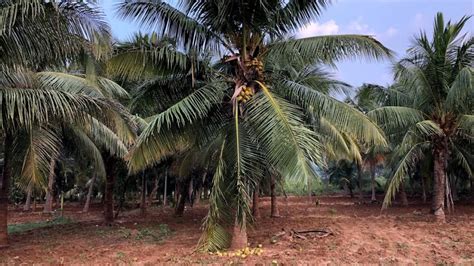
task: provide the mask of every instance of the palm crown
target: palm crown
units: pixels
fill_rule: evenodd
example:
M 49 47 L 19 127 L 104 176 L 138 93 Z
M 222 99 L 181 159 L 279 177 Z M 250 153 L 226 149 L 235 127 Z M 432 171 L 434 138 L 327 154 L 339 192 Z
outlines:
M 329 1 L 246 1 L 240 2 L 215 0 L 211 1 L 183 1 L 176 7 L 162 1 L 125 1 L 117 6 L 120 16 L 135 21 L 156 31 L 160 37 L 168 37 L 176 40 L 178 51 L 165 47 L 140 45 L 141 49 L 133 49 L 135 56 L 145 63 L 141 65 L 131 63 L 119 53 L 112 69 L 116 76 L 136 78 L 145 73 L 150 73 L 149 63 L 158 57 L 165 59 L 165 63 L 155 67 L 157 77 L 155 85 L 165 82 L 175 75 L 182 75 L 182 83 L 171 86 L 175 89 L 174 102 L 151 119 L 149 125 L 140 136 L 130 154 L 130 170 L 135 172 L 160 161 L 168 155 L 194 147 L 204 147 L 215 168 L 210 211 L 205 223 L 205 233 L 201 242 L 205 249 L 219 249 L 229 244 L 225 227 L 236 222 L 243 232 L 249 217 L 249 190 L 269 169 L 286 177 L 298 177 L 308 180 L 315 175 L 310 163 L 317 163 L 320 167 L 324 167 L 322 135 L 308 127 L 309 118 L 326 121 L 333 127 L 348 132 L 367 143 L 385 145 L 385 140 L 379 128 L 361 113 L 328 96 L 325 92 L 340 87 L 339 83 L 321 78 L 316 68 L 302 67 L 321 63 L 332 65 L 339 59 L 362 56 L 376 59 L 390 56 L 391 52 L 370 36 L 349 35 L 325 36 L 297 39 L 287 37 L 319 15 Z M 203 59 L 209 56 L 222 59 L 213 64 Z M 275 63 L 285 61 L 290 65 L 285 67 Z M 186 51 L 186 56 L 181 56 L 180 50 Z

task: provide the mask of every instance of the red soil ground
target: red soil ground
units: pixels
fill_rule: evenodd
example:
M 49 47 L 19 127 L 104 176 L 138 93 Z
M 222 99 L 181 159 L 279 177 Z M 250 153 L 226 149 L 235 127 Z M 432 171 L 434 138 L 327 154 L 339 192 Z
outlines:
M 307 198 L 292 197 L 280 200 L 280 218 L 269 218 L 269 198 L 262 198 L 261 209 L 262 217 L 249 232 L 249 240 L 252 246 L 263 244 L 263 254 L 249 256 L 244 259 L 240 257 L 227 257 L 193 252 L 201 234 L 200 228 L 201 222 L 206 213 L 206 205 L 201 205 L 186 209 L 183 217 L 174 217 L 172 208 L 150 208 L 146 217 L 141 217 L 138 211 L 129 211 L 122 215 L 113 227 L 101 226 L 101 206 L 93 206 L 90 214 L 80 214 L 81 206 L 69 204 L 63 214 L 75 221 L 69 224 L 37 229 L 11 235 L 11 245 L 8 249 L 0 250 L 0 263 L 15 264 L 150 264 L 233 264 L 268 265 L 272 263 L 285 264 L 345 264 L 352 263 L 375 264 L 474 264 L 474 204 L 457 204 L 454 214 L 448 216 L 447 224 L 437 224 L 431 220 L 428 205 L 412 204 L 408 207 L 395 206 L 381 213 L 379 204 L 360 204 L 350 198 L 334 196 L 335 197 L 319 197 L 320 204 L 310 203 Z M 322 238 L 306 235 L 306 239 L 289 237 L 287 233 L 272 244 L 271 237 L 283 230 L 288 232 L 292 230 L 330 229 L 334 234 Z M 39 213 L 25 213 L 13 209 L 9 219 L 10 224 L 52 219 Z M 161 228 L 159 224 L 165 224 L 172 230 L 171 234 L 161 239 L 151 239 L 142 233 Z

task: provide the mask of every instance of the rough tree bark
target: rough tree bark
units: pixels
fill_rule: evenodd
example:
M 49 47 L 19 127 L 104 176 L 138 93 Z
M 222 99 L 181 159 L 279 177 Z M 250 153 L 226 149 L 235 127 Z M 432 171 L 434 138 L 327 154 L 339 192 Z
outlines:
M 114 194 L 114 189 L 116 170 L 116 166 L 115 159 L 109 156 L 106 161 L 106 180 L 105 184 L 104 207 L 104 221 L 106 225 L 111 225 L 114 221 L 114 202 L 113 198 Z
M 51 213 L 53 210 L 53 199 L 54 197 L 53 192 L 53 188 L 55 180 L 55 172 L 56 160 L 53 158 L 51 161 L 50 166 L 48 180 L 48 186 L 46 192 L 46 199 L 45 204 L 43 209 L 43 213 Z
M 155 172 L 155 176 L 154 181 L 153 188 L 150 194 L 149 195 L 148 200 L 148 204 L 150 207 L 153 203 L 153 201 L 156 197 L 158 191 L 159 185 L 159 181 L 160 177 L 159 177 L 158 173 Z
M 447 141 L 448 140 L 444 139 L 438 142 L 434 149 L 434 178 L 433 189 L 432 210 L 433 214 L 434 212 L 435 217 L 438 222 L 445 222 L 445 214 L 444 210 L 445 198 L 446 174 L 445 168 L 447 152 Z
M 459 199 L 459 197 L 457 187 L 457 178 L 453 176 L 449 179 L 451 180 L 450 185 L 451 193 L 453 201 L 458 201 Z
M 180 191 L 179 182 L 176 182 L 175 185 L 174 197 L 174 201 L 177 205 L 178 204 Z
M 175 211 L 175 215 L 179 217 L 184 215 L 185 203 L 188 198 L 188 190 L 191 178 L 184 178 L 180 183 L 178 187 L 181 189 L 178 191 L 178 195 L 177 204 Z
M 27 188 L 27 194 L 25 203 L 23 209 L 23 211 L 30 211 L 31 209 L 31 205 L 32 195 L 33 193 L 32 184 L 30 183 Z
M 259 206 L 259 184 L 257 184 L 254 190 L 253 197 L 252 214 L 255 219 L 260 219 L 261 217 Z
M 400 199 L 402 203 L 402 206 L 408 206 L 408 202 L 407 195 L 405 189 L 405 183 L 402 181 L 399 188 L 399 193 Z
M 276 189 L 276 179 L 274 175 L 271 175 L 271 181 L 270 185 L 271 193 L 271 217 L 280 217 L 277 200 Z
M 235 223 L 233 227 L 232 238 L 230 249 L 231 250 L 243 249 L 244 248 L 248 246 L 248 238 L 246 229 L 246 225 L 240 226 L 238 222 L 236 217 Z M 244 216 L 244 221 L 245 219 L 245 214 L 243 214 Z
M 91 198 L 93 191 L 94 184 L 95 182 L 96 176 L 94 175 L 91 180 L 90 183 L 88 190 L 87 196 L 86 197 L 86 201 L 84 205 L 83 212 L 86 213 L 89 211 L 90 204 Z
M 141 215 L 146 215 L 146 187 L 146 180 L 145 173 L 143 173 L 142 176 L 141 193 L 141 198 L 140 207 Z
M 8 231 L 7 227 L 8 209 L 8 204 L 11 173 L 12 164 L 11 159 L 12 154 L 13 138 L 12 134 L 8 130 L 4 130 L 4 158 L 3 173 L 0 180 L 0 248 L 8 247 Z M 4 120 L 4 129 L 8 129 L 6 126 Z

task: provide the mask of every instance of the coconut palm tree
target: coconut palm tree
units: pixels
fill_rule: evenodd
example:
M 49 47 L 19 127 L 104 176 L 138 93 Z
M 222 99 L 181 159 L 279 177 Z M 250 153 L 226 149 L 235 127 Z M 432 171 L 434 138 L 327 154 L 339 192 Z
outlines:
M 431 41 L 423 31 L 415 37 L 413 46 L 408 50 L 408 56 L 400 61 L 396 66 L 397 83 L 392 90 L 398 100 L 399 104 L 392 106 L 385 106 L 369 112 L 370 116 L 380 123 L 389 136 L 399 137 L 401 141 L 397 146 L 395 155 L 398 159 L 397 165 L 386 194 L 383 207 L 387 207 L 400 185 L 418 161 L 422 158 L 433 160 L 433 189 L 432 210 L 437 220 L 445 222 L 445 202 L 451 203 L 449 183 L 447 183 L 447 162 L 452 159 L 456 159 L 459 165 L 463 167 L 468 175 L 472 177 L 473 164 L 470 153 L 462 143 L 472 143 L 474 124 L 473 110 L 474 106 L 473 73 L 474 45 L 474 38 L 466 35 L 462 35 L 462 31 L 470 17 L 463 17 L 458 22 L 445 21 L 443 15 L 439 12 L 434 21 L 433 36 Z M 429 153 L 433 156 L 423 156 Z
M 7 224 L 8 194 L 12 174 L 18 173 L 30 183 L 45 179 L 49 172 L 51 162 L 60 153 L 61 141 L 57 129 L 51 125 L 60 123 L 86 125 L 99 121 L 107 125 L 113 125 L 118 116 L 117 105 L 104 97 L 93 97 L 84 93 L 73 93 L 63 87 L 59 89 L 55 84 L 45 81 L 42 76 L 34 72 L 53 66 L 63 66 L 67 63 L 70 64 L 82 54 L 86 52 L 98 57 L 107 50 L 107 41 L 110 37 L 109 30 L 100 12 L 94 7 L 85 3 L 55 3 L 33 0 L 11 1 L 7 0 L 0 3 L 0 88 L 2 131 L 4 138 L 4 159 L 3 172 L 0 184 L 0 246 L 8 246 Z
M 191 146 L 213 146 L 218 147 L 211 153 L 216 155 L 210 210 L 205 222 L 204 234 L 200 244 L 203 249 L 214 250 L 229 246 L 236 248 L 247 245 L 246 226 L 251 217 L 249 205 L 249 187 L 253 187 L 270 166 L 284 177 L 298 177 L 309 181 L 315 174 L 309 163 L 325 164 L 322 158 L 323 146 L 317 133 L 306 126 L 306 118 L 311 114 L 318 118 L 322 117 L 369 143 L 385 143 L 381 131 L 361 113 L 317 90 L 315 80 L 302 77 L 291 79 L 271 73 L 271 59 L 281 56 L 286 57 L 287 62 L 292 62 L 294 58 L 303 64 L 325 63 L 331 65 L 341 59 L 360 56 L 379 59 L 390 56 L 390 52 L 372 37 L 356 35 L 322 36 L 300 39 L 286 37 L 318 17 L 329 1 L 247 1 L 202 0 L 198 1 L 181 1 L 177 7 L 162 1 L 124 1 L 118 5 L 119 17 L 135 21 L 157 32 L 160 37 L 166 36 L 175 40 L 178 47 L 188 52 L 184 58 L 174 51 L 154 47 L 153 53 L 145 53 L 140 62 L 147 63 L 159 57 L 166 60 L 164 66 L 172 70 L 180 70 L 181 75 L 174 85 L 176 101 L 165 110 L 159 113 L 140 136 L 130 154 L 129 167 L 133 173 L 161 160 L 171 154 L 185 150 Z M 208 55 L 222 59 L 210 68 L 198 62 Z M 157 80 L 176 79 L 176 76 L 159 73 Z M 146 67 L 142 67 L 133 74 L 148 73 Z M 233 227 L 233 238 L 225 229 L 229 226 Z M 122 67 L 124 73 L 131 72 Z

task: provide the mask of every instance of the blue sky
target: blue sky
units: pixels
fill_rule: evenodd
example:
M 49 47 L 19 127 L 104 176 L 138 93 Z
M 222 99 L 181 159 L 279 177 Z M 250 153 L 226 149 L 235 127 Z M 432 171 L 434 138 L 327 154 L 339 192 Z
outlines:
M 397 57 L 403 56 L 409 46 L 414 34 L 418 34 L 421 28 L 430 32 L 435 14 L 440 11 L 444 13 L 445 19 L 458 20 L 464 15 L 474 14 L 474 0 L 340 0 L 334 2 L 320 17 L 296 35 L 301 37 L 326 34 L 340 34 L 349 33 L 373 35 L 386 46 L 396 52 Z M 366 60 L 348 61 L 338 63 L 338 69 L 333 70 L 335 77 L 354 86 L 359 86 L 363 83 L 371 83 L 386 85 L 392 82 L 391 63 L 387 61 L 381 62 L 371 62 Z M 115 18 L 113 5 L 118 1 L 108 0 L 103 0 L 102 4 L 112 28 L 114 36 L 118 39 L 128 38 L 133 32 L 140 30 L 137 25 Z M 471 34 L 474 27 L 474 17 L 466 27 Z

